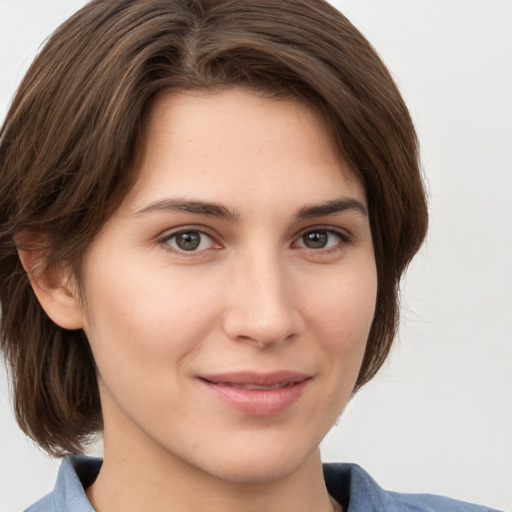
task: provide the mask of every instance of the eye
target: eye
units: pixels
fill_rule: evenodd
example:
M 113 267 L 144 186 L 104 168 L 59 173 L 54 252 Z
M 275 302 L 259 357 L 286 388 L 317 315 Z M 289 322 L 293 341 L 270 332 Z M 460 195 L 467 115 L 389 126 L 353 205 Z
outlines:
M 182 230 L 166 236 L 161 242 L 165 245 L 167 250 L 179 252 L 196 252 L 209 249 L 216 245 L 215 241 L 207 234 L 201 231 L 189 229 L 190 230 Z
M 305 248 L 314 250 L 329 249 L 337 247 L 341 244 L 349 242 L 349 237 L 345 234 L 337 230 L 324 228 L 318 228 L 316 229 L 310 230 L 303 233 L 294 244 L 297 247 Z

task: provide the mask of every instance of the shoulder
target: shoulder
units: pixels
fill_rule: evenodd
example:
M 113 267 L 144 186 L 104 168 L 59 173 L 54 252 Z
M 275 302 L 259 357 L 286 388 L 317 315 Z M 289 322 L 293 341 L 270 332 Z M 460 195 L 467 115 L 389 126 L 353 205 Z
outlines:
M 41 499 L 24 511 L 27 512 L 56 512 L 55 506 L 54 493 L 52 492 Z
M 324 464 L 324 473 L 326 484 L 330 494 L 346 507 L 347 512 L 486 512 L 493 512 L 491 508 L 467 503 L 440 496 L 425 494 L 406 494 L 387 491 L 383 489 L 360 467 L 354 464 Z
M 428 494 L 407 494 L 395 493 L 389 492 L 390 495 L 396 504 L 397 510 L 404 511 L 444 512 L 497 512 L 487 507 L 460 501 L 445 497 Z
M 95 512 L 88 500 L 84 489 L 93 482 L 97 475 L 101 466 L 101 460 L 78 455 L 64 458 L 58 473 L 57 480 L 54 490 L 49 494 L 25 510 L 25 512 Z

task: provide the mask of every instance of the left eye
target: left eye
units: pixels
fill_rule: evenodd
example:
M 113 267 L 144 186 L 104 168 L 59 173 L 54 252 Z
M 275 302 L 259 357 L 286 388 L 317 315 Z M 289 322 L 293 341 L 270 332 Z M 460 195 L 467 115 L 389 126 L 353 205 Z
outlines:
M 295 246 L 316 250 L 330 248 L 335 246 L 345 239 L 343 235 L 337 231 L 324 229 L 316 229 L 303 233 L 295 243 Z
M 214 246 L 215 242 L 210 236 L 203 232 L 195 230 L 187 230 L 174 233 L 166 237 L 163 241 L 166 245 L 170 246 L 171 250 L 190 252 L 199 251 L 208 249 Z

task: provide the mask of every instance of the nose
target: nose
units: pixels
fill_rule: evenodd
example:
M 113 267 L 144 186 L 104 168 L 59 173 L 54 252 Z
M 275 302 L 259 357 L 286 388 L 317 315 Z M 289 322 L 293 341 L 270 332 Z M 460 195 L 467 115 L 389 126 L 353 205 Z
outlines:
M 228 295 L 228 302 L 223 323 L 224 332 L 232 339 L 253 344 L 262 348 L 269 347 L 289 341 L 302 330 L 302 320 L 293 295 L 292 277 L 289 270 L 280 261 L 278 256 L 260 252 L 248 258 L 241 258 L 239 262 L 235 264 L 230 276 L 229 285 L 226 291 Z

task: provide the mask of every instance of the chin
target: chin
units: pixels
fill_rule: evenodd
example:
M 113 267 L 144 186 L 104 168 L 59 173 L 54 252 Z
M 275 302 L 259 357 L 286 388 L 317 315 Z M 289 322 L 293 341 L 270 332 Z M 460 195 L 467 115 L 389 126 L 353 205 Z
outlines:
M 307 464 L 307 462 L 316 460 L 320 461 L 319 451 L 316 447 L 311 453 L 298 452 L 287 453 L 283 450 L 275 450 L 272 454 L 267 450 L 257 449 L 257 445 L 254 445 L 253 450 L 249 450 L 245 453 L 239 453 L 228 459 L 224 458 L 221 462 L 218 458 L 218 463 L 208 471 L 213 476 L 217 478 L 235 483 L 247 483 L 262 484 L 285 479 L 298 471 Z M 209 459 L 208 462 L 211 467 L 211 459 Z

